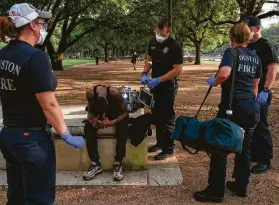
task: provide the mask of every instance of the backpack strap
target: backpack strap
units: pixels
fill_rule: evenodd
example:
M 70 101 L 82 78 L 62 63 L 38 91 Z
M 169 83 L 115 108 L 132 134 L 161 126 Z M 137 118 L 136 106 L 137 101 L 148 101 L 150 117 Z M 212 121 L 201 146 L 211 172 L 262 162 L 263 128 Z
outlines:
M 231 87 L 230 96 L 229 107 L 231 111 L 232 108 L 233 99 L 235 87 L 236 71 L 238 67 L 239 52 L 238 48 L 234 48 L 236 49 L 232 49 L 232 53 L 233 55 L 234 61 L 232 69 L 232 78 Z

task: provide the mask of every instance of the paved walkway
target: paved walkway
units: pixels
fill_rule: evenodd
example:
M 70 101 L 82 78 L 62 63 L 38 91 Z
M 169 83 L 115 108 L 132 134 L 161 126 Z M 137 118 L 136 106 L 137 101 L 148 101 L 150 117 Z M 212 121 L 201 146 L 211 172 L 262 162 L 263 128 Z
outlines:
M 108 186 L 124 185 L 147 186 L 145 185 L 154 186 L 165 186 L 180 185 L 183 180 L 177 160 L 175 156 L 167 160 L 159 162 L 152 159 L 154 155 L 150 154 L 148 157 L 149 161 L 149 166 L 147 170 L 126 170 L 124 174 L 124 178 L 121 182 L 117 182 L 113 181 L 111 172 L 104 172 L 99 175 L 97 175 L 95 179 L 88 181 L 84 181 L 82 178 L 82 171 L 74 172 L 67 172 L 63 171 L 57 172 L 57 186 L 103 186 L 110 185 Z M 77 105 L 73 106 L 61 106 L 66 122 L 68 126 L 82 126 L 82 120 L 86 118 L 85 105 Z M 5 164 L 4 160 L 0 154 L 0 185 L 7 185 L 6 173 L 4 169 L 5 169 Z M 148 138 L 149 144 L 154 144 L 155 137 L 153 136 Z M 0 127 L 2 124 L 2 111 L 0 107 Z

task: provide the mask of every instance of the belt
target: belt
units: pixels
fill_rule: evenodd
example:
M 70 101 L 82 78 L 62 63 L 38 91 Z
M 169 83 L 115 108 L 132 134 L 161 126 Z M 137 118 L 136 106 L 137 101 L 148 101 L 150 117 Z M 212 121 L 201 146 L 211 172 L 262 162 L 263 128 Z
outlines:
M 244 101 L 251 101 L 256 99 L 252 97 L 248 98 L 235 98 L 234 97 L 233 102 L 236 102 L 241 101 L 239 102 Z
M 46 126 L 44 127 L 17 127 L 4 125 L 5 130 L 6 129 L 13 130 L 25 130 L 34 131 L 43 130 L 47 130 L 50 128 Z

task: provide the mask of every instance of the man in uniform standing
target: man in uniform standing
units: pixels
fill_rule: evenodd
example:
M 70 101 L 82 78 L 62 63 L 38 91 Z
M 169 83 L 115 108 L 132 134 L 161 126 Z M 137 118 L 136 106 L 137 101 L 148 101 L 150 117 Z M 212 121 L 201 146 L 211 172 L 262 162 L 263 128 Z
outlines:
M 252 50 L 255 50 L 261 61 L 262 62 L 263 76 L 260 81 L 258 95 L 257 100 L 261 107 L 261 119 L 256 128 L 254 134 L 252 141 L 251 147 L 252 161 L 259 163 L 253 167 L 252 166 L 251 173 L 263 173 L 271 167 L 271 160 L 273 156 L 273 149 L 272 138 L 270 132 L 268 128 L 268 111 L 271 104 L 272 96 L 271 89 L 274 82 L 276 78 L 278 61 L 278 52 L 276 47 L 266 39 L 262 38 L 261 31 L 261 22 L 259 18 L 252 16 L 250 16 L 245 19 L 252 33 L 250 38 L 250 42 L 248 48 Z
M 167 19 L 162 19 L 157 25 L 155 32 L 157 36 L 149 41 L 148 56 L 142 74 L 141 83 L 148 86 L 153 91 L 155 103 L 152 113 L 154 117 L 156 128 L 156 133 L 157 143 L 148 149 L 149 152 L 155 152 L 161 150 L 163 150 L 155 156 L 155 160 L 163 160 L 169 157 L 173 156 L 174 142 L 170 137 L 172 131 L 173 133 L 175 116 L 174 107 L 175 97 L 177 93 L 178 87 L 176 78 L 182 73 L 183 55 L 181 46 L 170 36 L 171 25 Z M 148 79 L 148 73 L 152 68 L 152 79 Z

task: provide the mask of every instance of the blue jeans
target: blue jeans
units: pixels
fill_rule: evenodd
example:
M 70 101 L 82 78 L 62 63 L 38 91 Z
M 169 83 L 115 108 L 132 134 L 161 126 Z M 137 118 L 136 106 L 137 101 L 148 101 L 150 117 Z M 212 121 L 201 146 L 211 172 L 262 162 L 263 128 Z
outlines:
M 7 205 L 53 205 L 55 198 L 56 168 L 56 160 L 54 142 L 49 132 L 45 130 L 35 130 L 31 131 L 23 130 L 14 130 L 3 128 L 0 135 L 0 149 L 6 161 L 6 168 L 8 184 L 7 200 L 8 199 Z
M 233 177 L 238 185 L 244 189 L 248 187 L 250 176 L 250 167 L 251 159 L 250 146 L 254 131 L 255 126 L 260 119 L 260 110 L 259 106 L 256 101 L 252 100 L 247 100 L 249 101 L 237 102 L 234 103 L 233 112 L 233 116 L 231 120 L 241 126 L 245 131 L 244 139 L 241 154 L 236 154 L 235 159 L 235 164 L 234 168 Z M 209 188 L 214 195 L 222 197 L 224 196 L 225 184 L 226 175 L 227 155 L 222 155 L 212 154 L 211 157 L 209 174 L 208 185 L 209 183 Z M 225 118 L 225 113 L 228 108 L 228 104 L 219 104 L 219 111 L 217 117 L 221 118 Z

